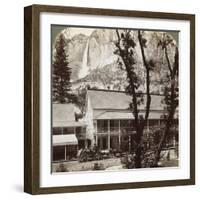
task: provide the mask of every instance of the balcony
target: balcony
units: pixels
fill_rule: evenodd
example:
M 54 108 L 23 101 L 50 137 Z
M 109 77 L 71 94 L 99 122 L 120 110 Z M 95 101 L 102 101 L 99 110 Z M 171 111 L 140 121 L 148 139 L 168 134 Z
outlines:
M 112 134 L 117 134 L 121 133 L 124 134 L 128 133 L 130 134 L 134 132 L 135 130 L 135 128 L 133 127 L 110 127 L 110 132 L 109 129 L 108 127 L 97 127 L 97 133 L 102 134 L 107 134 L 109 131 L 111 135 Z

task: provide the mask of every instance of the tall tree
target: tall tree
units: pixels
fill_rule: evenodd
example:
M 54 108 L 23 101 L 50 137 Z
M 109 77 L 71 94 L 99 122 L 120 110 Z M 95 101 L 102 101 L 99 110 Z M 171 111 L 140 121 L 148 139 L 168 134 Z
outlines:
M 174 121 L 174 117 L 176 110 L 178 106 L 178 94 L 179 90 L 178 85 L 178 76 L 179 58 L 179 54 L 178 47 L 176 46 L 172 37 L 165 33 L 163 35 L 163 39 L 158 41 L 158 46 L 160 46 L 164 52 L 166 65 L 168 69 L 167 74 L 166 72 L 165 80 L 163 81 L 165 85 L 164 92 L 165 96 L 164 100 L 166 105 L 167 114 L 164 131 L 163 132 L 160 140 L 157 147 L 155 155 L 155 162 L 157 163 L 160 159 L 160 154 L 164 144 L 165 144 L 167 138 L 170 134 L 172 132 L 171 129 L 173 125 Z
M 141 52 L 142 56 L 143 65 L 145 69 L 146 75 L 146 109 L 145 116 L 139 115 L 139 110 L 138 106 L 143 102 L 143 95 L 137 91 L 141 83 L 140 78 L 141 78 L 137 73 L 136 59 L 134 58 L 136 42 L 131 34 L 131 30 L 126 30 L 122 31 L 116 30 L 118 40 L 116 43 L 117 50 L 114 52 L 119 55 L 123 63 L 119 63 L 124 66 L 127 74 L 128 83 L 128 87 L 126 89 L 127 93 L 132 96 L 132 101 L 130 104 L 130 108 L 134 117 L 136 132 L 134 139 L 135 149 L 135 168 L 142 168 L 143 146 L 143 133 L 145 125 L 148 119 L 151 100 L 150 91 L 150 77 L 149 72 L 150 74 L 151 65 L 153 65 L 152 60 L 151 62 L 147 61 L 145 54 L 144 48 L 146 48 L 146 40 L 139 29 L 138 34 L 138 38 Z
M 53 62 L 53 72 L 52 76 L 53 76 L 52 80 L 53 86 L 53 101 L 59 103 L 63 103 L 70 102 L 71 100 L 71 93 L 70 95 L 71 87 L 70 79 L 71 73 L 71 69 L 69 66 L 68 57 L 66 53 L 66 42 L 63 34 L 61 33 L 58 37 L 56 42 L 55 45 L 55 52 Z

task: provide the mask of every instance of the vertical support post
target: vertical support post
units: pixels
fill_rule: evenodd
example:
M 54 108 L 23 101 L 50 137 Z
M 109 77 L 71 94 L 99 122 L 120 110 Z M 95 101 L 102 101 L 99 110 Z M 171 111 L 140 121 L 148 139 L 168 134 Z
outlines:
M 131 135 L 129 135 L 128 138 L 128 144 L 129 152 L 131 152 Z
M 121 137 L 120 124 L 120 119 L 118 124 L 119 128 L 119 131 L 118 129 L 119 133 L 118 137 L 119 141 L 119 151 L 121 148 Z
M 175 134 L 173 137 L 173 147 L 176 147 L 176 143 Z
M 110 120 L 108 120 L 108 150 L 110 150 Z
M 64 150 L 65 156 L 65 162 L 67 160 L 66 155 L 66 144 L 65 146 L 65 152 Z
M 161 122 L 159 118 L 158 123 L 159 128 L 161 126 Z
M 96 139 L 96 146 L 98 146 L 98 139 L 97 126 L 97 121 L 94 121 L 95 127 Z

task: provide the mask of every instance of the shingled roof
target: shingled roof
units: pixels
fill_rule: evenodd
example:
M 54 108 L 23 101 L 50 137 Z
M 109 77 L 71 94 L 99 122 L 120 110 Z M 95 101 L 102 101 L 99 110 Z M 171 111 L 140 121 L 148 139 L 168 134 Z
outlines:
M 80 126 L 84 125 L 82 123 L 75 120 L 75 109 L 74 105 L 70 103 L 62 104 L 55 104 L 57 103 L 53 104 L 52 117 L 53 123 L 53 127 L 71 127 Z
M 90 98 L 92 108 L 95 109 L 110 109 L 117 110 L 117 109 L 121 110 L 125 110 L 129 109 L 129 105 L 131 102 L 131 96 L 126 94 L 126 93 L 121 91 L 105 90 L 99 90 L 93 89 L 95 90 L 88 90 L 87 95 L 88 93 L 88 98 Z M 164 97 L 165 96 L 161 95 L 152 94 L 151 97 L 151 106 L 150 110 L 163 110 L 164 105 L 162 103 L 162 99 L 163 101 Z M 141 104 L 139 107 L 140 110 L 145 110 L 146 95 L 144 93 L 144 104 Z
M 133 116 L 129 108 L 129 104 L 131 103 L 131 96 L 126 94 L 127 93 L 120 91 L 102 90 L 98 90 L 94 89 L 96 90 L 88 90 L 87 94 L 89 99 L 90 99 L 92 110 L 93 108 L 93 118 L 96 119 L 131 119 L 134 117 Z M 163 97 L 165 96 L 152 94 L 151 97 L 151 103 L 149 119 L 155 119 L 160 118 L 160 117 L 163 113 L 164 109 L 164 105 L 162 103 Z M 146 98 L 146 96 L 144 93 L 144 104 L 139 105 L 140 114 L 144 115 Z

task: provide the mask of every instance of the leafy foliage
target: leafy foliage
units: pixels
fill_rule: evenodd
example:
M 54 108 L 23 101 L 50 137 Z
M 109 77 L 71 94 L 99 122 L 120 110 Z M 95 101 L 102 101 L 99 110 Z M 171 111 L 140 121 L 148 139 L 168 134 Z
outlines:
M 136 129 L 136 134 L 134 137 L 134 144 L 135 146 L 134 155 L 132 159 L 136 168 L 145 167 L 153 167 L 157 165 L 160 159 L 160 154 L 163 147 L 169 137 L 172 133 L 171 129 L 173 122 L 175 111 L 178 105 L 178 50 L 172 37 L 165 33 L 156 35 L 156 32 L 154 35 L 154 40 L 149 42 L 148 37 L 145 37 L 145 32 L 138 30 L 138 38 L 134 37 L 130 30 L 117 31 L 118 40 L 116 44 L 117 49 L 114 53 L 120 56 L 119 65 L 124 67 L 127 73 L 128 85 L 126 88 L 126 93 L 132 96 L 132 101 L 130 104 L 130 108 L 132 111 L 134 117 Z M 163 73 L 159 78 L 158 84 L 162 84 L 164 87 L 164 92 L 165 96 L 164 101 L 166 105 L 167 115 L 164 127 L 159 127 L 150 131 L 146 134 L 144 130 L 145 125 L 148 119 L 151 101 L 150 87 L 152 86 L 151 77 L 155 75 L 159 71 Z M 141 52 L 141 62 L 143 63 L 144 73 L 143 79 L 145 79 L 145 90 L 147 98 L 145 116 L 139 115 L 138 105 L 142 104 L 144 103 L 143 94 L 139 90 L 141 83 L 141 77 L 137 72 L 137 65 L 138 60 L 135 48 L 138 42 Z M 148 45 L 153 46 L 155 50 L 149 50 Z M 123 67 L 121 67 L 122 71 Z
M 178 98 L 179 92 L 178 83 L 178 79 L 179 57 L 178 47 L 175 44 L 173 40 L 168 34 L 163 34 L 163 39 L 158 42 L 158 46 L 161 46 L 163 51 L 164 51 L 166 63 L 168 70 L 166 74 L 166 77 L 162 81 L 165 86 L 164 91 L 165 98 L 164 99 L 166 106 L 167 114 L 165 126 L 164 130 L 157 149 L 155 155 L 156 153 L 156 161 L 157 163 L 160 159 L 160 154 L 164 144 L 169 136 L 170 135 L 173 124 L 174 116 L 176 109 L 178 105 Z
M 147 48 L 147 39 L 143 35 L 142 31 L 138 30 L 138 36 L 139 46 L 141 51 L 141 55 L 143 66 L 145 70 L 144 70 L 146 77 L 145 84 L 146 82 L 146 97 L 147 95 L 146 108 L 145 117 L 139 114 L 138 106 L 144 102 L 143 95 L 138 89 L 140 88 L 141 82 L 142 77 L 138 74 L 136 58 L 136 52 L 135 48 L 136 46 L 135 37 L 131 34 L 131 30 L 124 30 L 120 32 L 117 29 L 116 32 L 118 37 L 118 41 L 116 43 L 116 50 L 114 53 L 118 55 L 121 59 L 125 68 L 127 74 L 128 84 L 125 90 L 127 94 L 131 95 L 132 101 L 130 104 L 130 108 L 133 114 L 135 122 L 136 130 L 136 134 L 133 142 L 136 146 L 134 154 L 135 154 L 134 159 L 136 169 L 137 168 L 141 168 L 142 166 L 143 146 L 143 133 L 145 124 L 148 118 L 151 100 L 150 91 L 150 71 L 154 65 L 153 60 L 147 61 L 144 48 Z M 122 65 L 121 62 L 118 64 Z
M 127 80 L 128 84 L 125 89 L 126 93 L 130 95 L 133 95 L 133 89 L 135 92 L 136 93 L 142 83 L 142 80 L 140 76 L 138 76 L 137 72 L 138 68 L 137 66 L 136 57 L 135 59 L 136 54 L 135 50 L 136 44 L 134 36 L 132 35 L 130 30 L 126 30 L 119 32 L 118 30 L 117 34 L 118 36 L 118 40 L 115 44 L 117 48 L 115 48 L 117 49 L 113 52 L 119 56 L 118 62 L 119 66 L 121 69 L 126 71 L 127 75 Z M 136 98 L 136 104 L 140 104 L 141 100 L 139 98 L 141 97 L 142 99 L 142 95 L 138 95 L 138 98 Z M 130 107 L 133 111 L 134 110 L 134 106 L 132 102 L 130 105 Z

